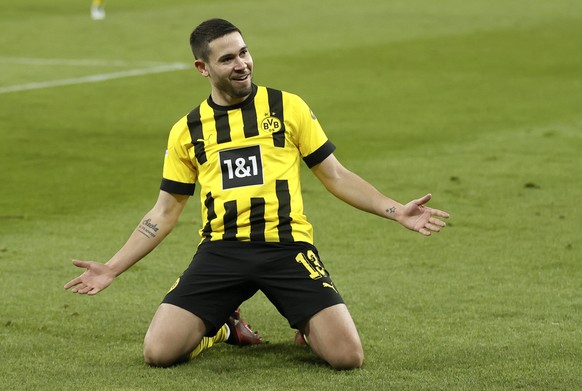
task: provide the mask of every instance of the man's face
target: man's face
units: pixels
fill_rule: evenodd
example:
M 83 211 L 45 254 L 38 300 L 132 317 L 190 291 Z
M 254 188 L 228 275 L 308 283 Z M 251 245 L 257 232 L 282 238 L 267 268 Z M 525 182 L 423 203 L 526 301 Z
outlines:
M 209 43 L 210 53 L 206 62 L 196 59 L 195 64 L 200 73 L 204 76 L 209 78 L 212 86 L 212 97 L 215 103 L 222 105 L 233 105 L 241 102 L 252 93 L 252 77 L 253 63 L 252 58 L 241 35 L 237 31 L 214 40 Z

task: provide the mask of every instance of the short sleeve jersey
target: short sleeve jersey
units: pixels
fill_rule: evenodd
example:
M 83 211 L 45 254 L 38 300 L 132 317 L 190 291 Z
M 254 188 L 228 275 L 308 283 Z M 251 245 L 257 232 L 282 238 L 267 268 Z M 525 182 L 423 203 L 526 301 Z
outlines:
M 300 241 L 313 243 L 312 227 L 304 214 L 300 180 L 300 164 L 302 159 L 310 168 L 321 162 L 333 152 L 335 147 L 327 138 L 315 116 L 304 101 L 294 94 L 265 87 L 253 85 L 253 92 L 245 101 L 237 105 L 225 107 L 216 104 L 209 98 L 176 123 L 170 133 L 164 165 L 161 189 L 170 193 L 193 195 L 196 181 L 200 187 L 202 226 L 200 230 L 201 243 L 220 240 L 283 242 L 293 242 Z

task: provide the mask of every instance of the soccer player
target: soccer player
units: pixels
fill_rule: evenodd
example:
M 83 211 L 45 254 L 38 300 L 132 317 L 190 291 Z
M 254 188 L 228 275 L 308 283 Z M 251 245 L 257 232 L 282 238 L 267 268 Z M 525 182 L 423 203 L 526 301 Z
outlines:
M 104 0 L 92 0 L 91 11 L 91 16 L 93 20 L 101 20 L 105 19 L 106 15 L 104 7 Z
M 299 330 L 295 341 L 308 344 L 313 352 L 336 369 L 360 368 L 364 359 L 362 344 L 352 318 L 313 243 L 312 227 L 304 215 L 299 174 L 302 160 L 328 190 L 339 199 L 357 208 L 397 222 L 409 229 L 427 236 L 442 229 L 448 213 L 426 206 L 431 194 L 402 204 L 382 194 L 370 184 L 344 167 L 333 154 L 335 149 L 307 104 L 298 95 L 253 84 L 253 60 L 240 30 L 229 22 L 221 19 L 210 19 L 196 27 L 190 37 L 196 70 L 210 82 L 210 96 L 173 126 L 169 136 L 160 192 L 156 204 L 144 217 L 124 246 L 106 263 L 73 261 L 87 271 L 65 285 L 80 294 L 96 294 L 110 285 L 113 279 L 154 249 L 176 224 L 189 197 L 193 195 L 196 182 L 200 187 L 202 217 L 201 240 L 190 265 L 178 279 L 157 310 L 146 334 L 144 344 L 145 361 L 154 366 L 168 366 L 198 353 L 201 341 L 217 334 L 229 320 L 229 315 L 260 289 L 287 320 L 291 327 Z

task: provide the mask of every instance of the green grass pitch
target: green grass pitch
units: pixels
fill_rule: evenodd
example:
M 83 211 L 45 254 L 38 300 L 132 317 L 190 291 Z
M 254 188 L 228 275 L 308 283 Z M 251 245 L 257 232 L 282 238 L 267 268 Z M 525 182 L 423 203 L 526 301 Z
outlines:
M 60 0 L 39 2 L 2 0 L 0 11 L 0 388 L 6 390 L 419 390 L 582 390 L 582 207 L 582 3 L 578 1 L 474 0 L 247 1 L 143 0 L 113 0 L 107 3 L 107 20 L 96 22 L 89 18 L 89 1 Z M 306 349 L 293 345 L 293 331 L 260 293 L 243 306 L 244 315 L 271 343 L 246 350 L 220 344 L 189 364 L 166 369 L 151 369 L 142 362 L 142 338 L 159 301 L 188 263 L 197 243 L 196 230 L 200 224 L 198 198 L 192 199 L 177 228 L 160 247 L 95 298 L 79 297 L 63 290 L 64 283 L 78 274 L 69 261 L 74 258 L 105 261 L 118 249 L 157 197 L 166 138 L 172 124 L 208 95 L 208 84 L 193 70 L 187 35 L 198 22 L 215 15 L 229 19 L 242 28 L 255 61 L 255 82 L 300 94 L 317 114 L 344 164 L 396 199 L 406 201 L 432 191 L 432 205 L 452 213 L 448 229 L 427 239 L 379 218 L 356 211 L 330 196 L 307 169 L 304 178 L 306 212 L 315 227 L 316 243 L 359 328 L 367 356 L 363 369 L 344 373 L 331 370 Z

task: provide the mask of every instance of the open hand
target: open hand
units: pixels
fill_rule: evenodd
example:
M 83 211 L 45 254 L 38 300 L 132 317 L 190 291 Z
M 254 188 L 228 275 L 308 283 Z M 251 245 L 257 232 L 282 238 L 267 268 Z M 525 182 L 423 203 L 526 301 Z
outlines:
M 443 211 L 424 206 L 433 197 L 430 193 L 421 198 L 411 201 L 404 205 L 399 221 L 402 225 L 411 230 L 419 232 L 426 236 L 430 236 L 432 232 L 440 232 L 440 230 L 446 226 L 446 223 L 438 218 L 448 218 L 449 214 Z
M 73 288 L 70 290 L 74 293 L 94 295 L 98 293 L 109 286 L 115 277 L 114 273 L 107 265 L 97 262 L 89 262 L 78 260 L 72 260 L 73 264 L 78 267 L 87 269 L 80 276 L 68 282 L 64 287 L 64 289 Z

